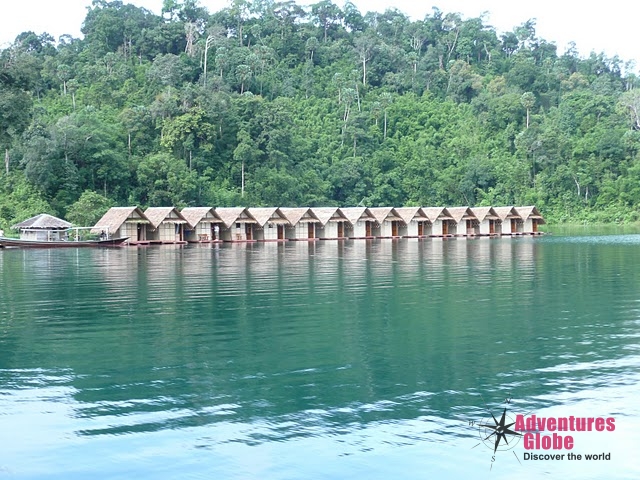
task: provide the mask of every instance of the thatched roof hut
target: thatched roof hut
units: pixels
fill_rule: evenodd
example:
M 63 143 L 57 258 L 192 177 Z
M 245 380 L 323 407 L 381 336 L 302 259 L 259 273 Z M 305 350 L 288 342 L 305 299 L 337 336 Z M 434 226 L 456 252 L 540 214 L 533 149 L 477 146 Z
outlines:
M 422 207 L 423 211 L 431 223 L 433 223 L 439 220 L 453 220 L 453 218 L 450 214 L 447 208 L 443 207 Z
M 535 219 L 539 225 L 545 223 L 544 219 L 540 213 L 535 206 L 525 206 L 523 207 L 514 207 L 515 209 L 522 219 L 524 221 Z
M 343 213 L 340 208 L 336 207 L 326 207 L 322 208 L 318 207 L 311 207 L 311 210 L 319 221 L 321 225 L 325 225 L 329 222 L 348 222 L 348 220 Z
M 369 207 L 369 210 L 376 219 L 379 224 L 381 224 L 386 221 L 403 221 L 401 217 L 396 212 L 395 208 L 391 207 Z
M 474 207 L 470 209 L 470 210 L 480 223 L 486 220 L 497 220 L 500 218 L 492 207 Z
M 349 222 L 353 225 L 360 220 L 367 221 L 376 221 L 375 216 L 371 212 L 369 208 L 365 207 L 346 207 L 340 209 Z
M 502 207 L 493 207 L 494 212 L 498 215 L 499 219 L 504 222 L 505 220 L 514 218 L 515 219 L 521 219 L 520 215 L 513 206 L 506 206 Z
M 280 210 L 284 216 L 292 226 L 294 226 L 299 223 L 316 223 L 321 222 L 314 214 L 311 208 L 307 207 L 291 208 L 281 207 Z
M 139 207 L 135 206 L 131 207 L 113 207 L 108 210 L 92 229 L 90 233 L 99 233 L 107 228 L 110 234 L 113 234 L 119 230 L 124 223 L 145 224 L 149 224 L 150 222 Z
M 263 228 L 267 223 L 280 224 L 286 225 L 290 223 L 289 222 L 279 208 L 275 207 L 271 207 L 257 208 L 253 207 L 247 209 L 249 214 L 254 218 L 259 226 Z
M 231 228 L 240 218 L 243 223 L 257 223 L 256 219 L 252 217 L 247 208 L 243 207 L 216 207 L 215 212 L 218 216 L 223 222 L 226 228 Z
M 180 212 L 191 228 L 195 228 L 200 222 L 213 223 L 223 223 L 222 219 L 215 213 L 215 209 L 212 207 L 187 207 Z
M 412 221 L 430 221 L 421 207 L 400 207 L 394 209 L 398 215 L 404 222 L 404 223 L 408 224 Z
M 186 219 L 182 215 L 175 207 L 149 207 L 144 213 L 153 228 L 156 229 L 163 223 L 184 224 L 188 223 Z
M 19 230 L 30 229 L 55 230 L 65 230 L 70 228 L 73 226 L 71 223 L 48 214 L 39 214 L 10 227 L 13 229 Z
M 462 207 L 447 207 L 447 210 L 455 222 L 459 223 L 463 220 L 476 220 L 476 218 L 471 210 L 467 205 Z

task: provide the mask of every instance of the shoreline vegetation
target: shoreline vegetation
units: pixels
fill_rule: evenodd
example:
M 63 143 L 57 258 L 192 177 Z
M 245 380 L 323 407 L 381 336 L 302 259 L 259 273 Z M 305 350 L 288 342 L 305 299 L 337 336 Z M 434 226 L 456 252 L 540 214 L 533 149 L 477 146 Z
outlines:
M 500 35 L 482 20 L 435 9 L 422 20 L 412 21 L 398 9 L 363 14 L 349 1 L 343 7 L 326 0 L 303 7 L 292 2 L 232 0 L 228 7 L 211 13 L 196 0 L 166 1 L 161 16 L 121 1 L 94 0 L 82 25 L 83 39 L 64 35 L 57 40 L 42 32 L 24 32 L 0 52 L 0 151 L 4 160 L 0 169 L 0 230 L 42 212 L 66 218 L 76 225 L 92 225 L 112 206 L 137 205 L 294 206 L 536 205 L 549 224 L 636 224 L 640 219 L 640 82 L 632 62 L 595 52 L 580 58 L 574 45 L 565 50 L 536 35 L 535 20 L 529 20 Z

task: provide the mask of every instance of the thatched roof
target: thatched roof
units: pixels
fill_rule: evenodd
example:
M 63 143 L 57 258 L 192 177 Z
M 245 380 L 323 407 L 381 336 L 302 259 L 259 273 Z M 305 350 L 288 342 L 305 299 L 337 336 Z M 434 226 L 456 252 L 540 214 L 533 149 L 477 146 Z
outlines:
M 323 226 L 330 221 L 348 221 L 348 220 L 339 208 L 335 207 L 317 208 L 319 207 L 311 207 L 311 210 L 318 219 Z
M 521 218 L 519 213 L 515 209 L 513 206 L 507 206 L 503 207 L 493 207 L 495 212 L 502 221 L 506 219 L 517 218 Z
M 72 227 L 72 224 L 66 221 L 48 214 L 39 214 L 11 227 L 13 229 L 35 229 L 58 230 L 64 230 Z
M 126 222 L 145 224 L 151 223 L 150 222 L 139 207 L 135 206 L 131 207 L 113 207 L 109 209 L 91 230 L 91 233 L 99 233 L 107 228 L 110 233 L 115 232 Z
M 446 208 L 442 207 L 422 207 L 423 211 L 427 217 L 432 223 L 438 220 L 451 220 L 453 219 Z
M 232 225 L 238 221 L 245 223 L 257 223 L 255 219 L 250 215 L 247 208 L 243 207 L 219 207 L 215 209 L 215 212 L 218 216 L 223 222 L 226 228 L 231 228 Z
M 476 219 L 476 218 L 471 210 L 467 205 L 462 207 L 447 207 L 447 210 L 456 223 L 460 223 L 463 220 L 472 219 Z
M 544 224 L 545 222 L 542 216 L 535 206 L 526 206 L 522 207 L 514 207 L 515 209 L 521 217 L 525 221 L 530 218 L 539 220 L 538 224 L 539 223 Z
M 280 209 L 275 207 L 258 208 L 252 207 L 248 208 L 248 212 L 257 222 L 259 226 L 264 227 L 268 223 L 284 224 L 288 224 L 289 222 L 284 216 Z
M 149 207 L 144 213 L 154 229 L 157 229 L 160 224 L 165 223 L 184 224 L 188 222 L 186 220 L 175 207 Z
M 295 225 L 301 222 L 306 223 L 318 223 L 319 221 L 314 214 L 312 210 L 308 207 L 293 208 L 289 208 L 281 207 L 280 210 L 284 216 L 289 222 L 291 225 Z
M 348 220 L 351 224 L 355 224 L 358 220 L 370 220 L 374 221 L 376 220 L 374 216 L 368 208 L 364 207 L 348 207 L 340 209 L 344 215 Z
M 422 208 L 418 207 L 401 207 L 399 208 L 395 208 L 395 210 L 402 219 L 407 224 L 413 220 L 420 221 L 425 221 L 429 220 Z
M 403 219 L 397 214 L 396 210 L 392 207 L 370 207 L 369 210 L 375 218 L 377 222 L 381 224 L 382 222 L 387 221 L 397 221 Z
M 209 223 L 222 223 L 222 221 L 216 213 L 213 207 L 187 207 L 180 212 L 189 225 L 194 229 L 197 225 L 202 222 Z
M 477 218 L 479 222 L 483 222 L 485 219 L 490 220 L 495 220 L 499 219 L 497 214 L 492 207 L 472 207 L 470 210 L 472 211 L 473 215 Z

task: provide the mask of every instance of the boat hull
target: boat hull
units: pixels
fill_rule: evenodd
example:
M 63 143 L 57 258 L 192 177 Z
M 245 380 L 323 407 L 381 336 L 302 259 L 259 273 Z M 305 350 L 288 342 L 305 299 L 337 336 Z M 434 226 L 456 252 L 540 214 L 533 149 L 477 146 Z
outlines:
M 72 241 L 51 241 L 25 240 L 0 237 L 0 247 L 38 248 L 67 248 L 90 247 L 102 247 L 121 246 L 129 238 L 127 237 L 110 239 L 106 240 Z

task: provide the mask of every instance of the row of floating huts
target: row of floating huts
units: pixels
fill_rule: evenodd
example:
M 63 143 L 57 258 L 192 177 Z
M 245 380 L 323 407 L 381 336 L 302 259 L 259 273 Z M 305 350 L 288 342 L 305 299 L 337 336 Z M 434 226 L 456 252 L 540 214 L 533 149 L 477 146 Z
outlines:
M 468 236 L 504 236 L 540 234 L 537 227 L 545 222 L 536 206 L 508 207 L 316 207 L 300 208 L 270 207 L 263 208 L 241 207 L 191 207 L 180 210 L 174 207 L 151 207 L 144 211 L 138 207 L 113 207 L 93 227 L 93 233 L 107 233 L 112 237 L 129 237 L 128 244 L 236 242 L 335 239 L 414 238 Z

